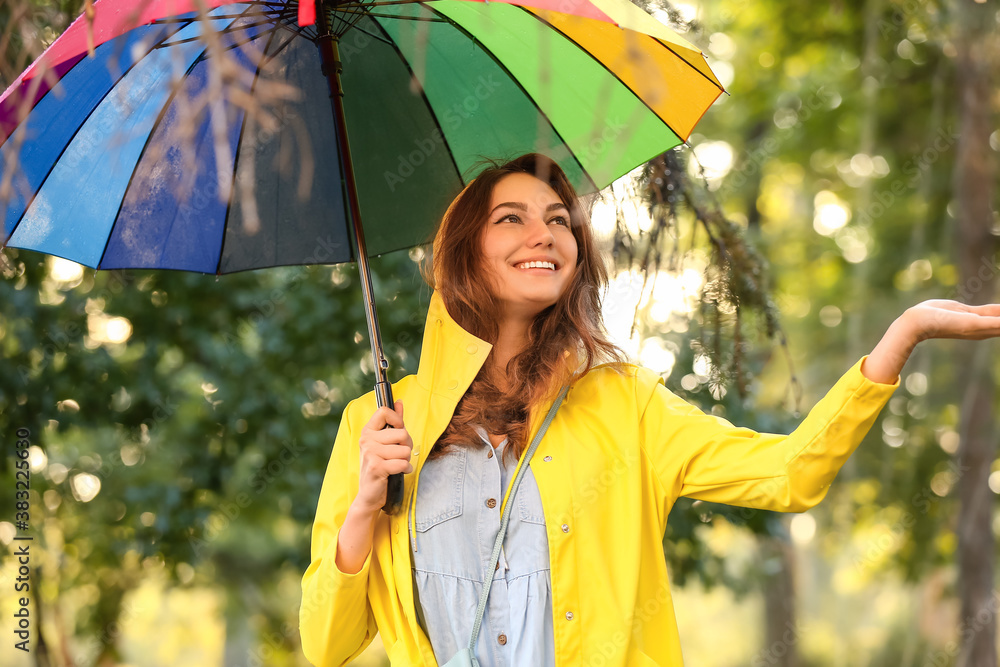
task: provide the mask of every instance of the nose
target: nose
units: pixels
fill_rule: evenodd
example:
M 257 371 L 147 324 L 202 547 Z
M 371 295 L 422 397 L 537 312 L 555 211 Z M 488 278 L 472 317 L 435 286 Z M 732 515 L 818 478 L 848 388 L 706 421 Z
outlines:
M 549 247 L 554 246 L 555 238 L 550 227 L 546 224 L 544 220 L 536 216 L 532 216 L 530 220 L 525 226 L 526 244 L 530 247 L 536 247 L 540 246 Z

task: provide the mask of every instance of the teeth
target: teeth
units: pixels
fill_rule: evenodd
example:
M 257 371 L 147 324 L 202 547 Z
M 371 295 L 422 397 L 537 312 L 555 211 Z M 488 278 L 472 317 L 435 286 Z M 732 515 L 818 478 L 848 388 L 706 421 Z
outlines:
M 531 261 L 533 262 L 528 262 L 517 265 L 517 268 L 547 268 L 555 271 L 555 266 L 553 262 L 537 261 Z

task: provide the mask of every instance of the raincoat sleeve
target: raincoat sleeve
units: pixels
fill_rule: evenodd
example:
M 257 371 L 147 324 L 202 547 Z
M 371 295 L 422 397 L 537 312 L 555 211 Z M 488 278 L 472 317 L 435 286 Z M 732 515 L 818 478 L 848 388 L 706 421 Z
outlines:
M 358 442 L 360 428 L 351 422 L 353 400 L 344 410 L 322 487 L 312 530 L 311 547 L 311 562 L 302 579 L 302 597 L 299 615 L 299 626 L 303 653 L 310 663 L 319 667 L 346 665 L 360 654 L 372 641 L 377 633 L 377 627 L 368 597 L 368 577 L 373 553 L 368 555 L 360 571 L 354 574 L 345 573 L 338 568 L 335 561 L 339 532 L 351 504 L 359 489 L 360 452 Z
M 674 499 L 681 496 L 737 506 L 786 512 L 802 512 L 818 504 L 825 496 L 838 471 L 858 446 L 899 383 L 898 376 L 893 384 L 877 383 L 864 376 L 860 369 L 866 355 L 847 371 L 790 435 L 762 433 L 734 425 L 722 418 L 707 414 L 669 391 L 658 376 L 647 370 L 639 378 L 639 397 L 650 396 L 640 419 L 640 436 L 644 451 L 667 497 Z

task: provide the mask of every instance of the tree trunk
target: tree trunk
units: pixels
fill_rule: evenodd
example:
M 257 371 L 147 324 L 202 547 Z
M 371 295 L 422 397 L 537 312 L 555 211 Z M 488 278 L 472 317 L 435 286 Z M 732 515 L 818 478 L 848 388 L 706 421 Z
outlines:
M 255 633 L 250 625 L 247 601 L 241 591 L 231 589 L 225 596 L 226 603 L 224 613 L 226 630 L 223 667 L 245 667 L 253 663 L 263 665 L 269 664 L 269 655 L 260 655 L 260 649 L 266 648 L 269 653 L 270 648 L 261 646 L 255 647 Z
M 961 645 L 957 664 L 961 667 L 997 667 L 996 636 L 997 613 L 993 579 L 994 538 L 991 524 L 993 496 L 987 484 L 991 463 L 996 456 L 997 433 L 992 415 L 995 392 L 990 351 L 992 342 L 964 342 L 959 345 L 961 384 L 963 389 L 957 470 L 959 498 L 958 543 Z M 956 245 L 959 273 L 958 297 L 970 305 L 994 302 L 997 291 L 997 237 L 992 235 L 991 187 L 996 173 L 990 158 L 989 136 L 992 129 L 989 98 L 992 88 L 990 79 L 994 54 L 993 7 L 968 0 L 959 0 L 957 11 L 956 59 L 960 126 L 954 177 L 954 192 L 957 205 Z
M 799 667 L 797 651 L 799 634 L 795 613 L 795 595 L 796 591 L 794 572 L 795 562 L 793 545 L 788 541 L 787 536 L 774 536 L 760 535 L 758 539 L 762 561 L 766 575 L 764 582 L 765 616 L 765 640 L 764 647 L 758 657 L 763 659 L 751 661 L 755 665 L 766 665 L 770 667 Z

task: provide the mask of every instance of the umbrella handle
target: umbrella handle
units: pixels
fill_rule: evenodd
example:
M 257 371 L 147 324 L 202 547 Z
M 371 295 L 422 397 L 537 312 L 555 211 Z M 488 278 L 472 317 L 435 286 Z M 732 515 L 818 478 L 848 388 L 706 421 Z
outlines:
M 403 496 L 404 474 L 400 473 L 390 474 L 387 479 L 386 502 L 381 511 L 391 515 L 397 513 L 402 504 Z M 394 410 L 394 402 L 390 383 L 386 381 L 376 382 L 375 389 L 378 407 L 388 407 Z M 383 428 L 393 428 L 388 424 Z

